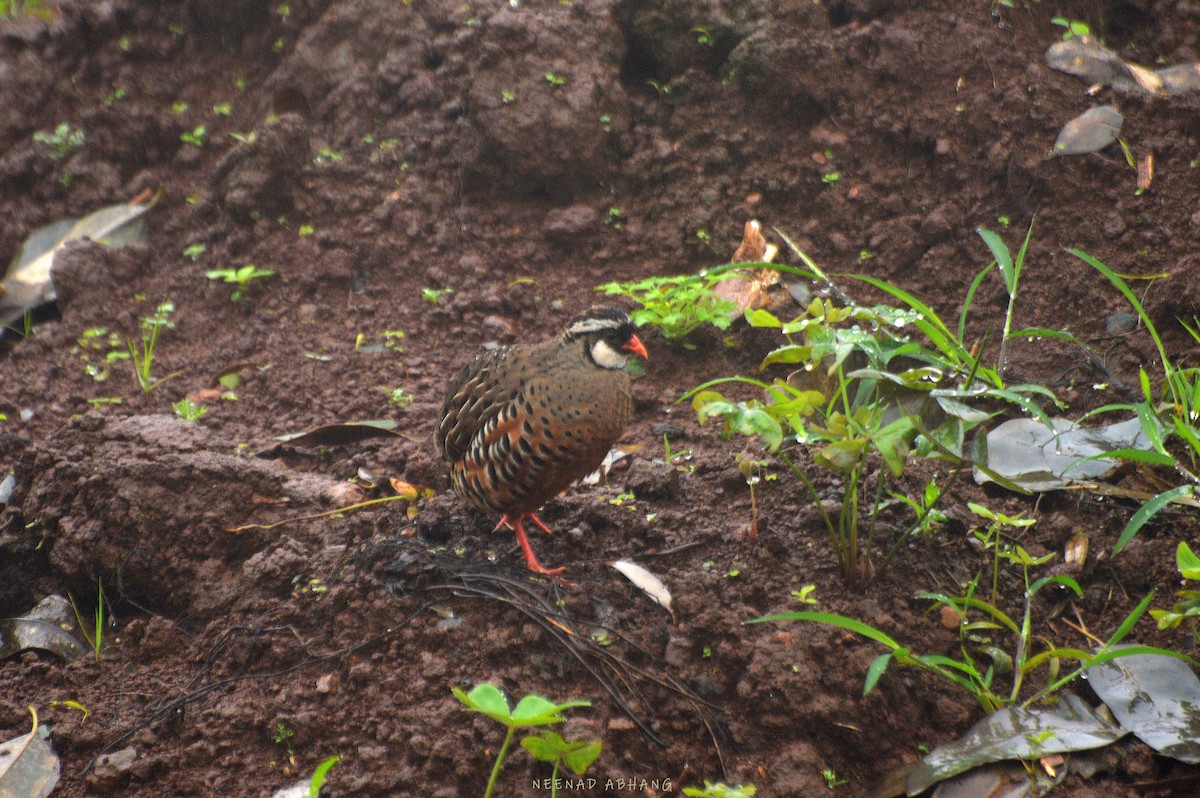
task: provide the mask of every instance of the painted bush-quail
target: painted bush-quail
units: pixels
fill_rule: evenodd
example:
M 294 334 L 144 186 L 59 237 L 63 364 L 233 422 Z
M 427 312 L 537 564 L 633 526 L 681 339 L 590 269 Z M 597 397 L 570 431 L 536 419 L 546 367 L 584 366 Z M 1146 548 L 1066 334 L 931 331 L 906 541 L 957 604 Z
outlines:
M 630 379 L 625 367 L 630 353 L 649 358 L 627 314 L 616 307 L 598 307 L 574 318 L 558 338 L 538 344 L 520 344 L 487 352 L 462 368 L 450 382 L 435 437 L 439 455 L 457 494 L 477 508 L 503 515 L 497 529 L 511 524 L 530 570 L 544 574 L 559 574 L 564 568 L 548 569 L 539 564 L 523 529 L 526 518 L 547 533 L 551 532 L 534 513 L 579 478 L 595 470 L 624 429 L 632 409 Z

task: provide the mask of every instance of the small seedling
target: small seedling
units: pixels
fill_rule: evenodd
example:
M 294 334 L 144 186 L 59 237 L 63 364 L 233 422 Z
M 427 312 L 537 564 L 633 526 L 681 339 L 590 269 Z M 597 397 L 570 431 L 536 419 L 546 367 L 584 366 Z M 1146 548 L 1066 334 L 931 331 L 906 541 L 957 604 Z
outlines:
M 822 182 L 828 185 L 834 184 L 840 180 L 841 176 L 840 172 L 834 171 L 823 174 L 822 178 Z
M 315 165 L 322 166 L 331 163 L 339 162 L 343 160 L 343 154 L 328 147 L 323 147 L 319 149 L 317 156 L 313 159 Z
M 190 258 L 193 262 L 197 261 L 202 254 L 206 251 L 206 246 L 201 243 L 193 243 L 184 248 L 183 253 L 184 256 Z
M 33 141 L 46 146 L 49 150 L 48 155 L 52 160 L 61 160 L 67 157 L 73 151 L 82 147 L 85 141 L 85 135 L 83 129 L 73 128 L 68 122 L 61 122 L 52 133 L 41 131 L 33 133 Z
M 153 316 L 143 317 L 141 321 L 140 340 L 136 342 L 132 339 L 126 339 L 126 348 L 132 363 L 135 380 L 145 395 L 181 372 L 175 372 L 161 379 L 154 379 L 151 374 L 158 336 L 163 329 L 172 329 L 176 324 L 169 318 L 176 308 L 170 301 L 164 301 L 157 307 Z
M 273 270 L 262 269 L 253 264 L 247 264 L 241 267 L 210 270 L 206 272 L 206 277 L 211 280 L 217 280 L 236 285 L 230 296 L 230 302 L 239 302 L 248 292 L 252 281 L 276 275 Z
M 608 210 L 604 223 L 618 230 L 622 229 L 625 216 L 623 209 L 618 206 L 611 206 Z
M 204 146 L 207 134 L 206 126 L 200 125 L 190 131 L 186 131 L 180 134 L 180 140 L 185 143 L 199 148 Z
M 553 731 L 544 730 L 538 734 L 529 736 L 523 739 L 521 744 L 535 759 L 553 764 L 551 779 L 551 798 L 557 798 L 558 790 L 558 775 L 560 766 L 564 764 L 578 776 L 583 776 L 602 751 L 602 743 L 598 740 L 578 740 L 568 741 Z
M 821 775 L 827 786 L 831 790 L 839 786 L 847 784 L 848 780 L 839 776 L 835 770 L 831 768 L 822 769 Z
M 107 96 L 103 102 L 104 106 L 111 108 L 126 98 L 128 94 L 127 90 L 122 87 L 118 87 Z
M 315 228 L 312 224 L 304 223 L 299 226 L 297 232 L 299 236 L 307 236 L 311 235 L 315 232 Z
M 693 798 L 753 798 L 756 793 L 756 787 L 752 785 L 742 785 L 732 786 L 721 782 L 715 783 L 705 780 L 703 787 L 683 787 L 683 795 Z
M 527 695 L 520 700 L 515 708 L 510 710 L 508 701 L 498 688 L 488 683 L 480 683 L 468 693 L 457 687 L 452 688 L 453 695 L 469 710 L 479 712 L 495 720 L 506 728 L 506 735 L 500 748 L 483 797 L 491 798 L 502 766 L 518 729 L 553 725 L 566 721 L 562 714 L 565 710 L 576 707 L 590 706 L 592 702 L 584 700 L 573 700 L 557 704 L 534 694 Z
M 514 102 L 517 98 L 516 93 L 508 89 L 503 89 L 501 92 L 501 97 L 502 103 L 507 104 Z
M 407 392 L 401 386 L 393 389 L 384 389 L 388 394 L 389 401 L 394 404 L 400 407 L 404 407 L 413 403 L 415 397 Z
M 422 299 L 432 305 L 438 305 L 442 297 L 454 293 L 452 288 L 435 289 L 430 287 L 424 287 L 421 292 Z
M 201 404 L 196 403 L 190 396 L 173 403 L 172 407 L 176 416 L 186 421 L 191 422 L 197 421 L 200 418 L 207 412 L 207 407 Z
M 1170 610 L 1150 610 L 1151 616 L 1155 619 L 1160 630 L 1176 628 L 1187 618 L 1192 626 L 1193 635 L 1200 630 L 1200 590 L 1180 590 L 1175 594 L 1179 601 L 1174 604 Z M 1179 541 L 1176 554 L 1177 566 L 1184 580 L 1200 581 L 1200 560 L 1185 541 Z
M 566 84 L 567 80 L 565 77 L 552 72 L 548 72 L 544 74 L 546 80 L 552 87 L 559 87 Z
M 612 114 L 604 113 L 599 116 L 599 120 L 604 131 L 607 132 L 611 132 L 612 128 Z
M 232 104 L 229 102 L 222 102 L 213 105 L 213 112 L 218 115 L 225 116 L 231 115 L 232 111 Z
M 667 84 L 665 84 L 655 79 L 650 79 L 646 82 L 657 91 L 661 95 L 666 95 L 671 93 L 671 87 Z
M 295 756 L 295 751 L 292 742 L 296 732 L 285 723 L 281 721 L 277 723 L 273 741 L 285 749 L 289 762 L 294 764 Z
M 1062 35 L 1062 40 L 1067 40 L 1079 36 L 1087 36 L 1091 34 L 1090 27 L 1087 23 L 1079 20 L 1074 20 L 1059 16 L 1052 18 L 1051 23 L 1065 29 Z
M 103 634 L 107 621 L 106 616 L 104 594 L 102 581 L 97 581 L 97 601 L 94 613 L 94 622 L 90 625 L 93 631 L 89 634 L 88 627 L 73 597 L 68 594 L 73 611 L 80 630 L 84 636 L 93 652 L 96 660 L 100 661 L 102 657 L 103 639 Z

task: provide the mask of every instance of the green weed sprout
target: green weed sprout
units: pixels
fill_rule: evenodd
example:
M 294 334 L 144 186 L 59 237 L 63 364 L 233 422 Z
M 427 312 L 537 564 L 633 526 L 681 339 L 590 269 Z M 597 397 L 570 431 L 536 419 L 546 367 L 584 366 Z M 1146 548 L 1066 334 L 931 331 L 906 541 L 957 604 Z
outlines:
M 202 404 L 198 404 L 190 397 L 186 397 L 176 402 L 172 403 L 172 408 L 176 416 L 188 422 L 193 422 L 198 420 L 206 413 L 208 408 Z
M 993 553 L 993 566 L 991 590 L 991 600 L 994 605 L 998 599 L 998 583 L 999 563 L 1006 549 L 1002 539 L 1002 530 L 1006 527 L 1021 529 L 1029 527 L 1036 523 L 1036 519 L 1008 516 L 973 502 L 969 502 L 968 507 L 974 514 L 990 522 L 989 526 L 984 530 L 974 533 L 976 538 L 983 546 L 985 551 L 990 548 Z M 1047 561 L 1051 555 L 1047 555 Z
M 49 150 L 48 156 L 53 160 L 61 160 L 68 156 L 71 152 L 83 146 L 85 139 L 85 135 L 83 129 L 73 128 L 68 122 L 62 122 L 56 126 L 55 130 L 51 133 L 40 131 L 33 133 L 33 141 L 46 146 Z M 0 17 L 4 16 L 0 12 Z
M 97 581 L 97 602 L 93 617 L 92 634 L 88 633 L 88 627 L 73 597 L 69 593 L 68 595 L 77 623 L 89 646 L 93 651 L 96 661 L 102 660 L 103 634 L 106 622 L 106 613 L 102 580 Z
M 544 730 L 538 734 L 526 737 L 522 741 L 522 745 L 536 760 L 552 763 L 551 788 L 551 798 L 557 798 L 558 776 L 560 766 L 564 764 L 577 775 L 583 776 L 602 751 L 602 741 L 575 740 L 569 742 L 553 731 Z
M 1182 599 L 1169 610 L 1150 610 L 1150 614 L 1156 621 L 1160 630 L 1175 628 L 1179 626 L 1184 619 L 1189 619 L 1194 635 L 1198 630 L 1198 618 L 1200 618 L 1200 590 L 1181 590 L 1176 593 L 1176 597 Z M 1200 557 L 1196 556 L 1186 542 L 1180 541 L 1177 548 L 1177 564 L 1182 577 L 1187 580 L 1200 581 Z
M 686 787 L 682 789 L 683 795 L 693 798 L 753 798 L 756 794 L 757 788 L 752 785 L 742 785 L 732 786 L 721 782 L 715 783 L 705 780 L 703 787 Z
M 151 373 L 158 338 L 161 330 L 174 328 L 175 324 L 169 317 L 176 307 L 169 301 L 164 301 L 156 309 L 154 315 L 141 318 L 140 340 L 126 339 L 126 346 L 133 368 L 134 379 L 145 395 L 181 372 L 175 372 L 160 379 L 153 378 Z
M 443 296 L 453 293 L 454 289 L 450 288 L 437 289 L 430 287 L 424 287 L 421 292 L 422 299 L 432 305 L 437 306 Z
M 1194 496 L 1200 488 L 1200 368 L 1178 366 L 1172 361 L 1156 326 L 1139 299 L 1123 278 L 1105 264 L 1089 254 L 1076 249 L 1067 249 L 1068 253 L 1078 258 L 1099 272 L 1114 285 L 1134 309 L 1156 347 L 1163 374 L 1162 389 L 1156 394 L 1151 385 L 1150 377 L 1144 368 L 1138 371 L 1143 400 L 1132 404 L 1112 404 L 1094 410 L 1091 414 L 1115 411 L 1134 412 L 1150 445 L 1150 450 L 1125 449 L 1111 452 L 1107 455 L 1174 469 L 1186 482 L 1182 485 L 1165 490 L 1148 501 L 1135 513 L 1119 536 L 1113 550 L 1114 555 L 1120 552 L 1153 516 L 1177 499 Z M 1181 326 L 1200 345 L 1200 320 L 1193 318 L 1192 325 L 1180 320 Z M 1177 446 L 1168 450 L 1172 437 L 1177 439 Z
M 531 694 L 522 698 L 514 709 L 510 710 L 507 699 L 499 689 L 489 683 L 477 684 L 469 694 L 457 687 L 452 688 L 453 695 L 469 710 L 479 712 L 495 720 L 506 728 L 506 734 L 496 759 L 483 798 L 491 798 L 502 766 L 518 729 L 553 725 L 564 721 L 563 711 L 575 707 L 591 706 L 590 701 L 574 700 L 556 704 L 542 697 Z
M 731 276 L 727 273 L 693 275 L 652 277 L 629 283 L 610 282 L 594 289 L 608 295 L 625 296 L 642 306 L 629 315 L 638 326 L 650 325 L 658 328 L 668 341 L 680 341 L 706 323 L 724 331 L 730 326 L 736 307 L 732 302 L 720 299 L 713 290 L 716 285 Z
M 318 798 L 319 795 L 329 772 L 333 766 L 340 762 L 341 756 L 334 755 L 323 760 L 315 769 L 310 779 L 307 794 L 308 798 Z
M 186 144 L 190 144 L 198 148 L 203 147 L 206 139 L 207 133 L 206 126 L 202 125 L 196 127 L 191 131 L 186 131 L 180 134 L 180 140 Z
M 277 272 L 267 269 L 262 269 L 253 264 L 247 264 L 237 268 L 212 269 L 206 272 L 206 277 L 211 280 L 219 280 L 236 286 L 230 296 L 230 302 L 238 302 L 248 293 L 252 281 L 273 276 Z
M 1188 659 L 1185 655 L 1164 649 L 1137 645 L 1115 648 L 1146 612 L 1154 596 L 1152 591 L 1134 608 L 1097 652 L 1070 647 L 1061 647 L 1033 633 L 1032 610 L 1036 594 L 1047 585 L 1058 584 L 1081 597 L 1082 591 L 1074 580 L 1064 575 L 1048 576 L 1029 582 L 1030 568 L 1046 561 L 1033 558 L 1020 545 L 1004 556 L 1021 567 L 1025 577 L 1024 610 L 1019 622 L 995 605 L 974 596 L 979 576 L 970 582 L 964 596 L 952 597 L 938 593 L 921 593 L 917 597 L 935 602 L 934 607 L 947 606 L 959 615 L 962 642 L 959 658 L 938 654 L 916 654 L 882 631 L 854 618 L 830 613 L 807 611 L 782 612 L 744 621 L 748 624 L 767 622 L 801 621 L 825 624 L 872 640 L 888 649 L 869 664 L 864 682 L 863 695 L 870 693 L 891 663 L 919 668 L 962 687 L 988 712 L 1018 703 L 1026 706 L 1046 700 L 1082 674 L 1086 668 L 1128 655 L 1149 653 Z M 973 651 L 968 642 L 977 634 L 992 637 L 1005 632 L 1015 638 L 1013 655 L 994 644 Z M 1022 701 L 1024 678 L 1044 665 L 1049 667 L 1047 685 Z M 1006 695 L 994 683 L 995 675 L 1012 672 L 1012 686 Z M 1077 661 L 1079 666 L 1065 675 L 1059 675 L 1062 661 Z M 972 619 L 971 612 L 983 613 L 981 618 Z M 1034 653 L 1038 642 L 1045 648 Z M 976 659 L 980 655 L 989 661 Z
M 981 236 L 990 250 L 1001 273 L 1009 299 L 1006 312 L 997 368 L 998 374 L 1004 374 L 1007 362 L 1007 345 L 1011 335 L 1011 324 L 1018 292 L 1020 277 L 1034 228 L 1034 224 L 1031 220 L 1026 236 L 1017 256 L 1013 258 L 1007 246 L 997 233 L 983 228 L 977 229 L 977 233 Z

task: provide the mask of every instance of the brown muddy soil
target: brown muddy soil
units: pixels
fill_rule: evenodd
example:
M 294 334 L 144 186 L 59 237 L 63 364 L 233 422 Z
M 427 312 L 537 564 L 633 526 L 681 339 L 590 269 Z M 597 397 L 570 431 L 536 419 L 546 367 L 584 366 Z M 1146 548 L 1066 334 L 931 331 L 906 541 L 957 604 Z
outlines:
M 953 320 L 988 253 L 974 228 L 998 228 L 1014 248 L 1035 213 L 1037 226 L 1017 309 L 1017 326 L 1066 328 L 1104 355 L 1101 364 L 1050 340 L 1014 344 L 1013 375 L 1052 387 L 1079 417 L 1156 367 L 1147 335 L 1119 327 L 1127 305 L 1109 283 L 1060 248 L 1081 247 L 1125 274 L 1160 276 L 1135 283 L 1177 363 L 1195 366 L 1198 350 L 1173 321 L 1197 313 L 1200 98 L 1086 92 L 1085 84 L 1044 65 L 1057 14 L 1086 21 L 1126 58 L 1154 66 L 1196 60 L 1200 10 L 1193 2 L 944 2 L 655 0 L 444 0 L 63 2 L 57 22 L 0 22 L 0 259 L 7 261 L 34 228 L 153 190 L 148 241 L 117 251 L 74 243 L 56 259 L 60 311 L 0 355 L 0 474 L 15 473 L 15 492 L 0 516 L 0 616 L 19 616 L 47 594 L 71 592 L 87 615 L 100 580 L 115 615 L 102 655 L 69 664 L 32 650 L 0 663 L 0 739 L 24 733 L 31 704 L 50 725 L 64 775 L 56 794 L 266 796 L 338 753 L 327 789 L 333 796 L 477 796 L 502 738 L 491 721 L 462 712 L 449 689 L 491 680 L 512 694 L 591 699 L 567 731 L 604 740 L 591 794 L 662 795 L 706 779 L 756 784 L 762 797 L 829 794 L 822 770 L 847 780 L 831 794 L 863 797 L 886 772 L 963 733 L 982 711 L 957 687 L 894 667 L 865 699 L 862 678 L 878 647 L 819 626 L 742 625 L 743 620 L 797 606 L 789 592 L 814 583 L 820 609 L 864 619 L 919 651 L 956 654 L 959 640 L 915 594 L 960 591 L 989 561 L 971 542 L 968 500 L 1038 520 L 1021 541 L 1034 554 L 1057 552 L 1079 531 L 1091 538 L 1081 601 L 1036 605 L 1037 633 L 1066 645 L 1089 646 L 1075 626 L 1107 636 L 1151 588 L 1168 605 L 1177 541 L 1197 538 L 1195 518 L 1163 515 L 1116 558 L 1106 554 L 1136 506 L 1078 491 L 1027 498 L 958 480 L 940 529 L 907 548 L 870 588 L 848 586 L 838 574 L 820 518 L 801 485 L 771 458 L 759 492 L 759 541 L 743 540 L 752 505 L 736 456 L 766 457 L 756 443 L 722 440 L 674 399 L 711 377 L 753 373 L 776 339 L 762 331 L 699 332 L 690 351 L 644 331 L 651 355 L 623 445 L 636 449 L 601 486 L 572 489 L 542 514 L 559 535 L 534 539 L 542 562 L 566 566 L 574 587 L 529 580 L 512 537 L 447 494 L 423 503 L 413 526 L 402 502 L 232 534 L 226 528 L 305 517 L 369 496 L 348 482 L 359 470 L 440 488 L 430 437 L 447 378 L 486 344 L 545 339 L 592 301 L 598 283 L 695 270 L 727 261 L 751 217 L 788 234 L 831 272 L 866 271 L 915 293 Z M 156 376 L 176 375 L 144 397 L 121 361 L 99 382 L 84 370 L 105 354 L 77 342 L 92 327 L 129 337 L 164 298 L 177 307 L 152 364 Z M 1135 195 L 1135 174 L 1115 147 L 1079 158 L 1046 158 L 1061 124 L 1097 103 L 1118 104 L 1133 153 L 1157 157 L 1152 189 Z M 1197 773 L 1134 745 L 1108 774 L 1063 784 L 1063 796 L 1194 795 Z M 403 437 L 271 450 L 276 436 L 342 420 L 394 418 Z M 977 295 L 967 338 L 996 340 L 1008 299 L 1000 280 L 988 277 Z M 675 597 L 674 621 L 607 565 L 634 558 L 663 577 Z M 531 796 L 550 769 L 514 751 L 497 794 Z M 250 263 L 276 271 L 238 302 L 205 271 Z M 84 145 L 57 160 L 32 136 L 66 122 L 85 132 Z M 1196 640 L 1143 620 L 1134 637 L 1197 655 Z M 947 466 L 915 462 L 894 488 L 915 495 L 931 476 L 946 485 Z M 171 403 L 198 394 L 209 411 L 194 424 L 173 417 Z M 235 401 L 210 390 L 217 375 L 246 363 Z M 662 463 L 664 435 L 694 455 L 682 472 Z M 883 516 L 875 558 L 906 522 L 896 507 Z M 840 483 L 801 458 L 834 508 Z M 1019 612 L 1019 574 L 1004 575 L 1001 604 Z M 1130 469 L 1121 484 L 1155 493 L 1164 483 Z M 130 748 L 133 762 L 96 760 Z M 204 125 L 201 146 L 180 141 Z M 433 305 L 422 290 L 451 289 Z

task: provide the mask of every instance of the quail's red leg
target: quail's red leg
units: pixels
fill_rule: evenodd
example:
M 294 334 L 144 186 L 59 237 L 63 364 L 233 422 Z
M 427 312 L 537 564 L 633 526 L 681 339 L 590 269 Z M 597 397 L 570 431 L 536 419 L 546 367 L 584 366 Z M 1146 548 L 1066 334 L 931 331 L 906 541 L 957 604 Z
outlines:
M 525 557 L 528 568 L 537 573 L 553 576 L 564 571 L 566 567 L 562 567 L 551 569 L 547 569 L 539 563 L 527 538 L 525 532 L 523 525 L 523 517 L 517 517 L 513 523 L 513 527 L 519 544 Z
M 548 535 L 552 535 L 555 533 L 548 526 L 544 524 L 537 515 L 533 513 L 530 513 L 525 516 L 532 521 L 535 526 Z

